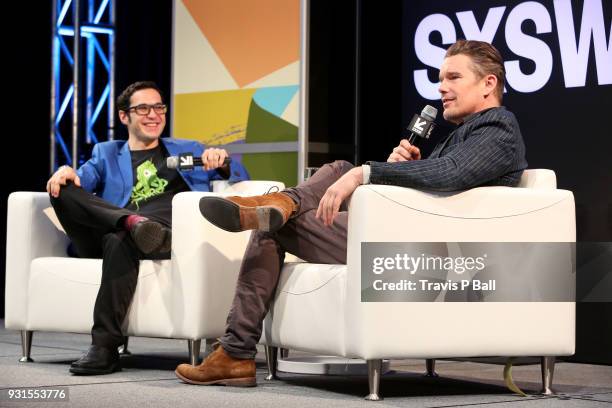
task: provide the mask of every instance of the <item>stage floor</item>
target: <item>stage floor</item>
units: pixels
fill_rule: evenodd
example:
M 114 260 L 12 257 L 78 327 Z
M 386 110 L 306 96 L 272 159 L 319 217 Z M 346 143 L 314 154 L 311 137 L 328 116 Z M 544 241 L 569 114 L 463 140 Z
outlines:
M 68 373 L 70 363 L 79 358 L 90 342 L 89 335 L 35 332 L 32 349 L 33 363 L 18 363 L 21 352 L 19 333 L 4 329 L 4 322 L 0 321 L 0 406 L 101 407 L 260 407 L 388 407 L 457 407 L 468 406 L 491 407 L 581 407 L 612 406 L 612 366 L 606 366 L 557 362 L 554 378 L 555 396 L 545 397 L 537 395 L 540 385 L 540 364 L 524 364 L 513 367 L 513 376 L 517 384 L 530 396 L 522 397 L 512 393 L 505 387 L 502 376 L 503 364 L 494 360 L 487 362 L 441 360 L 437 362 L 438 378 L 425 378 L 422 374 L 425 368 L 423 360 L 392 360 L 391 372 L 382 377 L 381 392 L 384 400 L 380 402 L 363 401 L 368 389 L 366 377 L 315 376 L 279 373 L 280 380 L 266 381 L 267 369 L 262 351 L 257 355 L 257 373 L 258 387 L 249 389 L 217 386 L 195 386 L 182 383 L 175 376 L 173 371 L 178 364 L 187 361 L 187 341 L 141 338 L 130 338 L 129 348 L 133 355 L 122 357 L 123 371 L 103 376 L 75 376 Z M 45 389 L 68 387 L 69 402 L 11 402 L 7 400 L 8 390 L 18 387 Z

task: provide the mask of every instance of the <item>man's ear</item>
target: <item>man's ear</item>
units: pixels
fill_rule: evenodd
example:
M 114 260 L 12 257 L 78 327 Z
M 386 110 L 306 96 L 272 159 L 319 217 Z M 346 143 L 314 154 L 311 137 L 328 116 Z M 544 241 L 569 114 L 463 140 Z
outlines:
M 489 95 L 494 94 L 495 90 L 497 86 L 497 82 L 498 80 L 496 76 L 492 74 L 489 74 L 484 76 L 484 95 L 482 96 L 488 97 Z
M 130 122 L 129 114 L 127 112 L 120 110 L 119 109 L 118 113 L 121 123 L 127 126 Z

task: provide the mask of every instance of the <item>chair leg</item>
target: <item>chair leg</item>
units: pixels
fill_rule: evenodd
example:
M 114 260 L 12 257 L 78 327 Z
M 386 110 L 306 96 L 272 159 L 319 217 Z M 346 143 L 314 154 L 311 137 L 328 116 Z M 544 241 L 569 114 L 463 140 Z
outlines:
M 128 346 L 129 338 L 130 337 L 126 336 L 122 339 L 124 339 L 123 344 L 118 348 L 119 355 L 131 355 L 132 353 L 128 350 Z
M 428 377 L 438 377 L 438 375 L 435 371 L 435 364 L 436 360 L 434 359 L 426 359 L 426 372 L 425 376 Z
M 31 362 L 35 361 L 31 358 L 31 347 L 32 343 L 33 331 L 23 330 L 22 329 L 21 334 L 22 356 L 18 362 Z
M 188 344 L 189 356 L 190 364 L 194 366 L 198 365 L 200 357 L 201 338 L 196 340 L 188 340 Z
M 542 388 L 541 393 L 544 395 L 553 395 L 552 386 L 554 372 L 555 362 L 555 357 L 554 356 L 550 357 L 541 357 Z
M 369 394 L 365 398 L 365 400 L 372 401 L 378 401 L 383 399 L 379 394 L 380 379 L 382 370 L 382 359 L 376 359 L 372 360 L 367 360 L 368 368 L 368 374 Z
M 277 378 L 277 367 L 278 359 L 277 361 L 278 353 L 278 347 L 275 347 L 266 345 L 265 348 L 266 361 L 268 370 L 268 375 L 264 378 L 269 381 Z

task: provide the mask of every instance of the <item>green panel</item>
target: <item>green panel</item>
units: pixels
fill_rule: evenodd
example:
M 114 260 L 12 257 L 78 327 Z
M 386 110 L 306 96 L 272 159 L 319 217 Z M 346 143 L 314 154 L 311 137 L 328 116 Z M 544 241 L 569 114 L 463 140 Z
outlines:
M 250 175 L 252 180 L 263 180 L 282 181 L 286 187 L 291 187 L 297 185 L 297 152 L 283 152 L 281 153 L 259 153 L 243 154 L 241 162 L 247 169 Z
M 297 141 L 298 137 L 298 127 L 278 117 L 263 109 L 253 100 L 250 105 L 249 112 L 246 135 L 246 139 L 247 143 L 280 142 Z

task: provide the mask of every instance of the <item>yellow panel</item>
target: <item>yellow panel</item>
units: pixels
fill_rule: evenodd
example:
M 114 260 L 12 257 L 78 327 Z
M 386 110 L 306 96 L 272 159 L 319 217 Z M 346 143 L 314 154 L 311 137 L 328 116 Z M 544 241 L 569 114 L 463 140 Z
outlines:
M 176 94 L 174 100 L 174 133 L 173 137 L 186 139 L 197 140 L 208 145 L 226 144 L 240 140 L 245 140 L 249 109 L 252 98 L 257 89 L 236 90 L 183 94 Z

